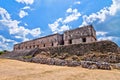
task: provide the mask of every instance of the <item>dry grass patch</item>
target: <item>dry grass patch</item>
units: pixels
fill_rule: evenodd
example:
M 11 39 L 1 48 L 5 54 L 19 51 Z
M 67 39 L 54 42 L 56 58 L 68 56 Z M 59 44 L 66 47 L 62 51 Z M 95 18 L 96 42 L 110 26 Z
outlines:
M 14 60 L 4 59 L 0 59 L 0 80 L 119 80 L 120 78 L 120 70 L 110 70 L 112 71 L 104 70 L 90 70 L 79 67 L 69 67 L 55 66 L 47 65 L 32 63 L 18 61 Z

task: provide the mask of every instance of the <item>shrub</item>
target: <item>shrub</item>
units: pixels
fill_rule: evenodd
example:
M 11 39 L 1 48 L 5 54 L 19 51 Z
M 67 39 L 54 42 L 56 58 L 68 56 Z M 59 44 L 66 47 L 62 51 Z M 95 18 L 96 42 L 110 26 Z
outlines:
M 0 51 L 0 55 L 4 54 L 4 52 L 2 51 Z
M 28 56 L 23 56 L 24 59 L 29 59 L 33 57 L 30 55 Z

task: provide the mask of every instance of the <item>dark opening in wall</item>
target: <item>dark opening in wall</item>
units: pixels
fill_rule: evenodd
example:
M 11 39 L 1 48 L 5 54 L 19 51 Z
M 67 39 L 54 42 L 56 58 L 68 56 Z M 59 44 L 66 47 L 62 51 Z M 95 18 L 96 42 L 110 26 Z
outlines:
M 64 45 L 64 41 L 62 40 L 60 44 L 60 45 Z
M 33 48 L 35 48 L 35 45 L 33 45 Z
M 82 38 L 82 42 L 86 42 L 86 38 Z
M 39 47 L 39 45 L 36 46 Z
M 31 45 L 29 48 L 31 49 Z
M 52 46 L 54 46 L 53 41 L 51 45 Z
M 45 44 L 42 46 L 45 47 Z
M 68 44 L 72 44 L 72 40 L 71 38 L 68 42 Z

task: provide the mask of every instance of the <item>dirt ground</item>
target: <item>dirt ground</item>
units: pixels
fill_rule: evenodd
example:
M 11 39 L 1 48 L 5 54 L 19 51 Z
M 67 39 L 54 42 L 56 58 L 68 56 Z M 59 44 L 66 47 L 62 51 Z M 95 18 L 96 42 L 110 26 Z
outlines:
M 66 67 L 58 66 L 46 65 L 33 63 L 23 62 L 15 60 L 5 59 L 0 59 L 0 80 L 120 80 L 120 70 L 92 70 L 86 69 L 79 67 Z

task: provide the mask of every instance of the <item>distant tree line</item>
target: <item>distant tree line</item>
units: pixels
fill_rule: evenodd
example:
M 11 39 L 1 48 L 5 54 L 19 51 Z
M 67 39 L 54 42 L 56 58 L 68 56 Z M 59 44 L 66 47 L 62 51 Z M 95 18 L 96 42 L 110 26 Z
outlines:
M 5 53 L 6 52 L 8 51 L 6 50 L 2 50 L 4 51 L 0 51 L 0 55 Z

